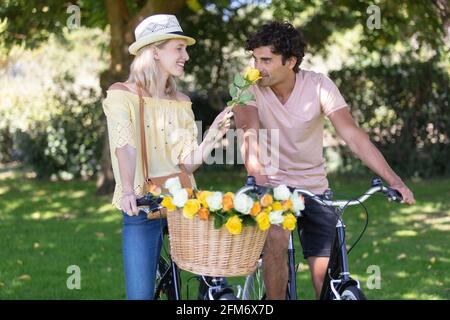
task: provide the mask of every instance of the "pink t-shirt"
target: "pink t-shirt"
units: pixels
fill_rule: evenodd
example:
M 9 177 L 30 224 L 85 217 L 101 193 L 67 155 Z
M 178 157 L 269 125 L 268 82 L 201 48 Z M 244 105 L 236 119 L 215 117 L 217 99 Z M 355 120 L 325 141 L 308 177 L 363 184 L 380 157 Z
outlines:
M 335 84 L 323 74 L 305 70 L 300 70 L 296 75 L 296 80 L 294 88 L 284 106 L 278 99 L 270 87 L 263 87 L 255 86 L 251 88 L 256 100 L 247 104 L 258 108 L 259 121 L 261 129 L 268 129 L 266 134 L 261 134 L 267 137 L 267 147 L 260 145 L 261 159 L 270 184 L 275 185 L 283 184 L 294 187 L 305 188 L 317 194 L 322 193 L 329 187 L 325 169 L 325 160 L 323 156 L 323 143 L 324 117 L 339 109 L 347 107 L 346 103 Z

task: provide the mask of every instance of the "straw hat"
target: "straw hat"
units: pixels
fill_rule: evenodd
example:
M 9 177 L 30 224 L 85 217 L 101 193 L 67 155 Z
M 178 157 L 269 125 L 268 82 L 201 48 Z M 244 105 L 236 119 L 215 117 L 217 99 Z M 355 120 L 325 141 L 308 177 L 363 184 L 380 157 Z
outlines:
M 146 18 L 138 24 L 135 30 L 135 37 L 136 41 L 129 46 L 129 51 L 132 55 L 136 55 L 137 51 L 141 48 L 152 43 L 169 39 L 183 39 L 187 41 L 187 45 L 193 45 L 196 41 L 192 38 L 185 35 L 177 19 L 174 15 L 162 14 L 157 14 Z

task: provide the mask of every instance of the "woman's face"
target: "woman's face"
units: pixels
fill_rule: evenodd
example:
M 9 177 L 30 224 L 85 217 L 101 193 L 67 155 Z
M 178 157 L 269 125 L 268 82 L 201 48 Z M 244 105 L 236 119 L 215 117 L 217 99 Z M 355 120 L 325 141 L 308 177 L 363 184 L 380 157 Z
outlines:
M 155 54 L 155 58 L 159 63 L 162 70 L 168 73 L 173 76 L 180 77 L 184 72 L 184 64 L 189 60 L 189 56 L 186 50 L 187 45 L 185 40 L 179 39 L 171 39 L 165 43 L 161 48 L 156 48 Z

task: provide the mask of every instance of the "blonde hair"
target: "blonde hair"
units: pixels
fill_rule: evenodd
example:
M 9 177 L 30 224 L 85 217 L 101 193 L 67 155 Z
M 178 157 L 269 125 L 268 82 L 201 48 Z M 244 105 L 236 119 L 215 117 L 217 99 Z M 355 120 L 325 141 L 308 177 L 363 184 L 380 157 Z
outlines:
M 142 48 L 138 51 L 130 67 L 130 74 L 127 81 L 139 84 L 153 97 L 160 98 L 159 93 L 163 92 L 170 97 L 176 98 L 176 84 L 173 76 L 171 74 L 164 85 L 160 80 L 160 67 L 154 58 L 154 47 L 162 48 L 167 41 L 167 40 L 156 42 Z

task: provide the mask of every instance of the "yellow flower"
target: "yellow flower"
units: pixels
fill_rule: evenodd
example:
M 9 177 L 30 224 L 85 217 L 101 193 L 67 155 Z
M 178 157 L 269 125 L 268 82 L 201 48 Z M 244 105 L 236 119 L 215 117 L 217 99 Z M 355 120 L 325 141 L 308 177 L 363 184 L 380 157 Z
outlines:
M 244 74 L 244 78 L 248 81 L 253 83 L 260 79 L 261 77 L 261 75 L 258 69 L 254 68 L 247 68 Z
M 282 204 L 278 201 L 277 201 L 273 203 L 272 208 L 273 211 L 282 211 L 283 209 L 283 208 Z
M 172 201 L 172 197 L 167 196 L 166 195 L 161 203 L 161 205 L 166 208 L 167 208 L 168 212 L 171 212 L 177 209 L 175 205 L 174 205 Z
M 256 217 L 256 221 L 260 230 L 264 231 L 270 228 L 270 222 L 268 212 L 265 210 L 264 210 Z
M 295 229 L 296 223 L 296 219 L 294 215 L 292 214 L 287 214 L 284 218 L 283 224 L 283 228 L 291 231 Z
M 231 234 L 236 235 L 241 233 L 242 229 L 242 222 L 240 218 L 238 216 L 234 215 L 228 219 L 225 225 L 227 229 Z
M 189 199 L 186 203 L 183 208 L 183 214 L 186 218 L 193 219 L 195 215 L 196 215 L 200 208 L 200 201 L 196 199 Z
M 208 203 L 207 205 L 206 198 L 207 198 L 212 195 L 213 195 L 213 192 L 209 191 L 201 191 L 197 193 L 197 198 L 200 202 L 203 208 L 208 208 Z

